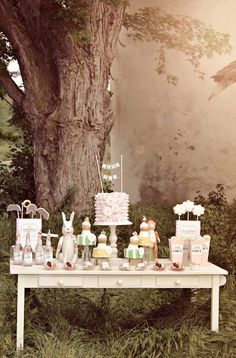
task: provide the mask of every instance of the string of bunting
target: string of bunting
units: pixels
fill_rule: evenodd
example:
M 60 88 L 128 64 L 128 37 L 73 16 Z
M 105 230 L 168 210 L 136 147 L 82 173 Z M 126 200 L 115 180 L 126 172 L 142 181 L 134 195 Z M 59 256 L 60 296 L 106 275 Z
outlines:
M 107 169 L 108 170 L 112 169 L 116 169 L 120 167 L 120 165 L 118 161 L 117 163 L 111 164 L 107 164 L 103 163 L 102 165 L 102 169 Z
M 102 171 L 101 169 L 107 169 L 108 170 L 120 168 L 120 191 L 123 192 L 123 155 L 120 156 L 120 163 L 118 162 L 112 164 L 101 163 L 97 155 L 95 155 L 97 166 L 99 179 L 100 181 L 101 189 L 102 193 L 104 192 L 103 187 L 103 183 L 102 181 L 103 179 L 112 181 L 118 179 L 118 176 L 116 175 L 106 175 L 102 173 Z M 101 164 L 102 164 L 102 168 L 100 169 L 100 163 Z
M 102 174 L 102 178 L 105 180 L 111 180 L 109 181 L 116 180 L 118 179 L 118 176 L 116 175 L 110 175 L 112 176 L 108 175 Z

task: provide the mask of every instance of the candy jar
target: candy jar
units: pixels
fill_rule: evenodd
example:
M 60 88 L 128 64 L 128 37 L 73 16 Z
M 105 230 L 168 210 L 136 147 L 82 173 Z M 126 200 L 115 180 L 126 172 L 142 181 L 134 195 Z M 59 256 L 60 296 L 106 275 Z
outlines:
M 146 217 L 144 216 L 143 215 L 143 220 L 140 226 L 139 241 L 139 246 L 143 246 L 144 248 L 144 261 L 148 263 L 152 260 L 151 253 L 152 243 L 151 239 L 149 235 L 149 228 Z
M 85 262 L 90 262 L 92 265 L 91 260 L 91 255 L 90 246 L 95 245 L 96 243 L 96 238 L 95 234 L 91 233 L 91 224 L 88 217 L 86 217 L 82 224 L 82 230 L 81 234 L 77 236 L 77 245 L 82 246 L 83 246 L 83 250 L 82 255 L 83 267 L 85 264 Z
M 136 265 L 141 262 L 144 255 L 144 251 L 143 247 L 140 247 L 138 246 L 139 242 L 139 238 L 137 232 L 133 232 L 132 236 L 130 238 L 130 242 L 128 246 L 128 248 L 124 249 L 124 257 L 129 259 L 130 266 L 131 265 Z
M 108 245 L 107 244 L 107 237 L 105 231 L 102 231 L 100 235 L 98 237 L 98 243 L 97 247 L 93 249 L 93 251 L 92 256 L 97 259 L 96 260 L 97 264 L 102 264 L 102 262 L 106 262 L 109 263 L 109 259 L 111 258 L 112 250 L 112 248 Z

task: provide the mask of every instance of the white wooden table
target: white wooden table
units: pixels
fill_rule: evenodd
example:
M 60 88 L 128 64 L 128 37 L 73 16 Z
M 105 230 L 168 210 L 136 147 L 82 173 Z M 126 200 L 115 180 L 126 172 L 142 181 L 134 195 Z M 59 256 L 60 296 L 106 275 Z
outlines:
M 25 288 L 120 288 L 211 288 L 211 331 L 218 331 L 219 321 L 219 287 L 225 284 L 226 280 L 227 271 L 217 266 L 210 263 L 206 266 L 196 270 L 189 268 L 185 268 L 185 270 L 180 272 L 176 272 L 169 269 L 160 272 L 152 269 L 152 265 L 144 271 L 123 271 L 119 270 L 118 266 L 112 266 L 111 271 L 101 271 L 99 267 L 89 271 L 83 270 L 80 264 L 75 271 L 67 271 L 62 266 L 53 271 L 46 270 L 43 266 L 38 266 L 26 267 L 14 265 L 10 263 L 10 273 L 18 276 L 17 313 L 17 349 L 23 348 L 24 340 L 24 312 Z

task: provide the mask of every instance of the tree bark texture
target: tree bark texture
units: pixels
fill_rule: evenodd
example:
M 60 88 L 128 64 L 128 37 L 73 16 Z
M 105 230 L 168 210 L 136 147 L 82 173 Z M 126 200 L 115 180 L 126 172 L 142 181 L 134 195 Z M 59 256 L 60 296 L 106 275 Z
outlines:
M 24 92 L 16 93 L 17 89 L 12 83 L 5 88 L 16 104 L 22 108 L 25 114 L 33 135 L 35 179 L 37 191 L 37 204 L 53 211 L 59 208 L 68 194 L 72 195 L 72 208 L 80 215 L 86 213 L 91 204 L 93 197 L 100 189 L 100 185 L 96 161 L 96 156 L 102 161 L 105 148 L 106 139 L 112 127 L 113 120 L 110 105 L 110 95 L 108 89 L 108 84 L 111 64 L 114 56 L 114 51 L 121 28 L 124 11 L 124 5 L 113 6 L 107 1 L 94 0 L 77 2 L 86 6 L 88 13 L 86 25 L 90 38 L 88 45 L 81 45 L 80 41 L 69 31 L 63 21 L 55 20 L 53 16 L 58 10 L 58 5 L 52 0 L 0 0 L 0 28 L 9 40 L 19 63 L 24 85 Z M 0 76 L 0 83 L 4 86 L 3 81 Z

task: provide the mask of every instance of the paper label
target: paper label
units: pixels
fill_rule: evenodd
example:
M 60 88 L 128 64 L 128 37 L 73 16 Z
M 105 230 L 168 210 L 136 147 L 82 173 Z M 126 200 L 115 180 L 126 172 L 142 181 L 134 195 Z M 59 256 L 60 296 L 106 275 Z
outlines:
M 172 245 L 172 253 L 182 253 L 183 251 L 183 245 L 173 244 Z
M 38 262 L 42 262 L 43 264 L 44 258 L 44 253 L 42 252 L 36 252 L 35 255 L 35 261 Z
M 16 263 L 21 263 L 22 261 L 22 251 L 15 251 L 17 252 L 13 252 L 13 257 L 14 263 L 18 262 Z
M 53 253 L 51 252 L 48 252 L 44 253 L 44 261 L 46 262 L 54 260 L 53 259 Z
M 200 236 L 200 221 L 188 220 L 177 220 L 176 223 L 176 236 L 189 237 L 195 236 L 196 237 Z
M 206 252 L 210 251 L 209 250 L 210 243 L 208 242 L 203 242 L 202 251 Z
M 103 269 L 104 269 L 107 268 L 105 269 L 109 268 L 109 263 L 107 262 L 102 262 L 102 264 L 101 264 Z
M 196 244 L 192 244 L 192 245 L 191 249 L 192 253 L 199 255 L 203 254 L 202 253 L 202 245 Z
M 16 221 L 16 229 L 20 236 L 20 241 L 23 248 L 25 245 L 26 238 L 26 234 L 29 230 L 30 236 L 30 243 L 33 250 L 34 251 L 37 244 L 38 238 L 38 232 L 43 230 L 42 229 L 42 219 L 38 218 L 39 219 L 26 218 L 20 219 L 22 218 L 17 218 Z
M 32 252 L 27 252 L 26 253 L 25 252 L 23 256 L 24 264 L 32 264 Z

